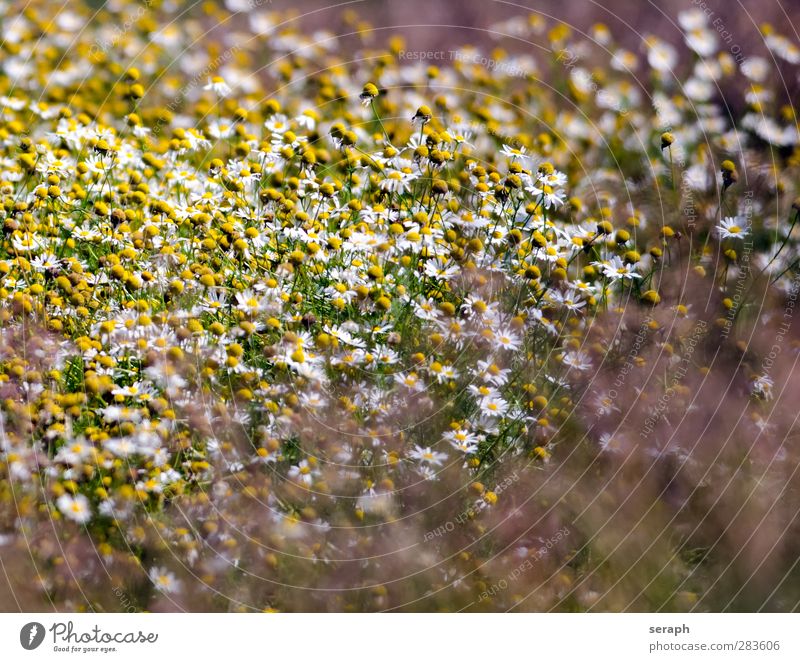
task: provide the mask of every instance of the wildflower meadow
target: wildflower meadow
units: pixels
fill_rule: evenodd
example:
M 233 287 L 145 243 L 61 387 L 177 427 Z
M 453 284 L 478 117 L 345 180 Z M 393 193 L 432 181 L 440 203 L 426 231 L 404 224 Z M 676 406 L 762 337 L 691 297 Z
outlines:
M 469 32 L 439 30 L 442 41 L 416 46 L 413 26 L 375 27 L 358 2 L 327 9 L 281 8 L 266 0 L 184 3 L 173 0 L 109 0 L 104 3 L 4 0 L 0 29 L 0 610 L 43 612 L 797 611 L 800 606 L 800 369 L 800 252 L 800 38 L 792 21 L 763 22 L 756 10 L 748 39 L 702 2 L 671 3 L 668 31 L 630 33 L 613 20 L 576 25 L 522 6 Z

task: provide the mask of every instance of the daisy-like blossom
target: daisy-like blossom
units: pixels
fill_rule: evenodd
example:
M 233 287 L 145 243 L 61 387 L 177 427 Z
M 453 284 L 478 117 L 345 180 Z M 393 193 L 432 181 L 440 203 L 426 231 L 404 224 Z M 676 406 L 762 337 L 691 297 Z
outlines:
M 86 524 L 92 517 L 92 513 L 89 501 L 86 496 L 79 494 L 75 495 L 63 494 L 56 500 L 56 504 L 60 512 L 68 519 L 79 524 Z
M 222 98 L 228 97 L 232 92 L 231 88 L 222 77 L 218 76 L 209 78 L 207 84 L 202 88 L 205 90 L 210 91 Z
M 181 589 L 181 583 L 172 572 L 163 567 L 152 567 L 149 572 L 148 575 L 154 587 L 159 591 L 163 593 L 169 594 L 178 593 Z
M 588 370 L 593 366 L 588 356 L 583 352 L 577 351 L 564 353 L 562 360 L 562 363 L 570 369 L 582 371 Z
M 407 454 L 411 459 L 431 465 L 435 466 L 439 466 L 448 458 L 447 454 L 433 450 L 429 447 L 424 447 L 417 445 Z
M 649 45 L 647 57 L 649 65 L 656 71 L 663 74 L 672 72 L 678 61 L 678 55 L 674 48 L 665 42 L 656 39 Z
M 748 233 L 747 220 L 737 216 L 738 217 L 725 217 L 716 228 L 719 235 L 722 239 L 737 239 L 744 238 Z
M 621 280 L 623 281 L 640 279 L 641 275 L 636 270 L 634 265 L 629 263 L 625 263 L 620 257 L 616 255 L 606 262 L 594 264 L 602 271 L 602 274 L 612 282 Z

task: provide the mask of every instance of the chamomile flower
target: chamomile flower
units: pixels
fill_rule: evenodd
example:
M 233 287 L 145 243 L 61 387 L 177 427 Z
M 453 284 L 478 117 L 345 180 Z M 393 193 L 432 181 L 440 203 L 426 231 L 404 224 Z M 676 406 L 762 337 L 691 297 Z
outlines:
M 395 170 L 391 170 L 384 174 L 380 184 L 382 190 L 392 193 L 404 193 L 409 191 L 413 178 L 412 174 Z
M 739 217 L 725 217 L 716 228 L 719 235 L 722 239 L 726 239 L 731 238 L 736 239 L 743 238 L 747 235 L 748 231 L 746 219 Z
M 59 258 L 51 253 L 45 253 L 35 256 L 31 261 L 31 266 L 35 269 L 41 272 L 60 268 L 61 262 Z
M 579 371 L 586 371 L 592 367 L 591 361 L 589 359 L 588 355 L 583 352 L 577 351 L 572 351 L 564 354 L 562 358 L 562 362 L 567 368 Z
M 433 450 L 429 447 L 423 447 L 416 444 L 414 448 L 407 455 L 412 459 L 435 466 L 440 466 L 448 457 L 447 453 L 438 452 Z
M 231 88 L 222 77 L 219 76 L 209 77 L 207 84 L 202 88 L 207 91 L 211 91 L 218 96 L 222 98 L 230 96 L 232 92 Z
M 67 518 L 79 524 L 85 524 L 91 519 L 92 515 L 89 500 L 83 494 L 78 494 L 74 496 L 67 494 L 63 494 L 57 499 L 56 504 L 60 512 Z
M 653 69 L 658 72 L 663 74 L 672 72 L 678 61 L 678 55 L 674 48 L 665 42 L 652 38 L 648 46 L 648 52 L 647 56 L 648 62 Z
M 641 275 L 636 270 L 634 265 L 623 261 L 619 256 L 614 255 L 606 262 L 596 262 L 592 265 L 600 269 L 604 276 L 612 282 L 620 281 L 641 279 Z
M 181 591 L 181 583 L 174 574 L 163 567 L 152 567 L 149 572 L 148 575 L 155 589 L 163 593 L 171 594 Z
M 469 431 L 460 429 L 446 431 L 443 436 L 443 440 L 451 444 L 457 450 L 463 453 L 468 454 L 474 453 L 478 450 L 479 438 L 476 434 Z

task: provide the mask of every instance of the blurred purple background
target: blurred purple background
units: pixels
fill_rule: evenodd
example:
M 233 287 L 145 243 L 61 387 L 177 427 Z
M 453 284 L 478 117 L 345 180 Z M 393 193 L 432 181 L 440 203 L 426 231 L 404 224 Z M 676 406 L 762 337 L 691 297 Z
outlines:
M 361 20 L 369 21 L 377 31 L 375 35 L 376 41 L 395 33 L 405 34 L 410 48 L 445 48 L 470 43 L 490 42 L 486 29 L 492 24 L 514 16 L 525 15 L 533 11 L 551 19 L 565 22 L 583 32 L 595 22 L 603 22 L 610 28 L 617 39 L 629 47 L 635 46 L 645 34 L 656 34 L 661 38 L 676 42 L 680 40 L 676 17 L 680 11 L 694 7 L 702 7 L 709 13 L 712 21 L 718 20 L 717 27 L 729 31 L 734 42 L 746 49 L 761 41 L 756 27 L 764 22 L 771 22 L 778 31 L 800 42 L 797 27 L 800 16 L 800 0 L 608 0 L 521 0 L 514 2 L 499 0 L 357 0 L 334 3 L 329 0 L 303 0 L 301 4 L 291 0 L 271 0 L 270 7 L 278 9 L 291 9 L 303 16 L 303 23 L 311 28 L 326 28 L 340 32 L 345 11 L 355 12 Z

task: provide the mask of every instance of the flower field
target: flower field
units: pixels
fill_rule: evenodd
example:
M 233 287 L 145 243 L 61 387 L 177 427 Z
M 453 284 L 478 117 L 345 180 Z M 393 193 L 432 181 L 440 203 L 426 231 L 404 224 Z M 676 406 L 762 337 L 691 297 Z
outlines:
M 0 61 L 0 609 L 7 611 L 579 611 L 796 610 L 800 604 L 800 448 L 797 423 L 800 265 L 800 131 L 792 97 L 800 72 L 800 45 L 789 25 L 761 24 L 756 45 L 733 48 L 706 11 L 691 2 L 674 17 L 677 40 L 645 34 L 634 48 L 598 23 L 585 33 L 533 12 L 487 26 L 489 45 L 414 52 L 403 34 L 374 33 L 355 11 L 341 9 L 341 29 L 312 32 L 265 2 L 234 0 L 223 6 L 113 0 L 101 8 L 37 1 L 4 5 Z

